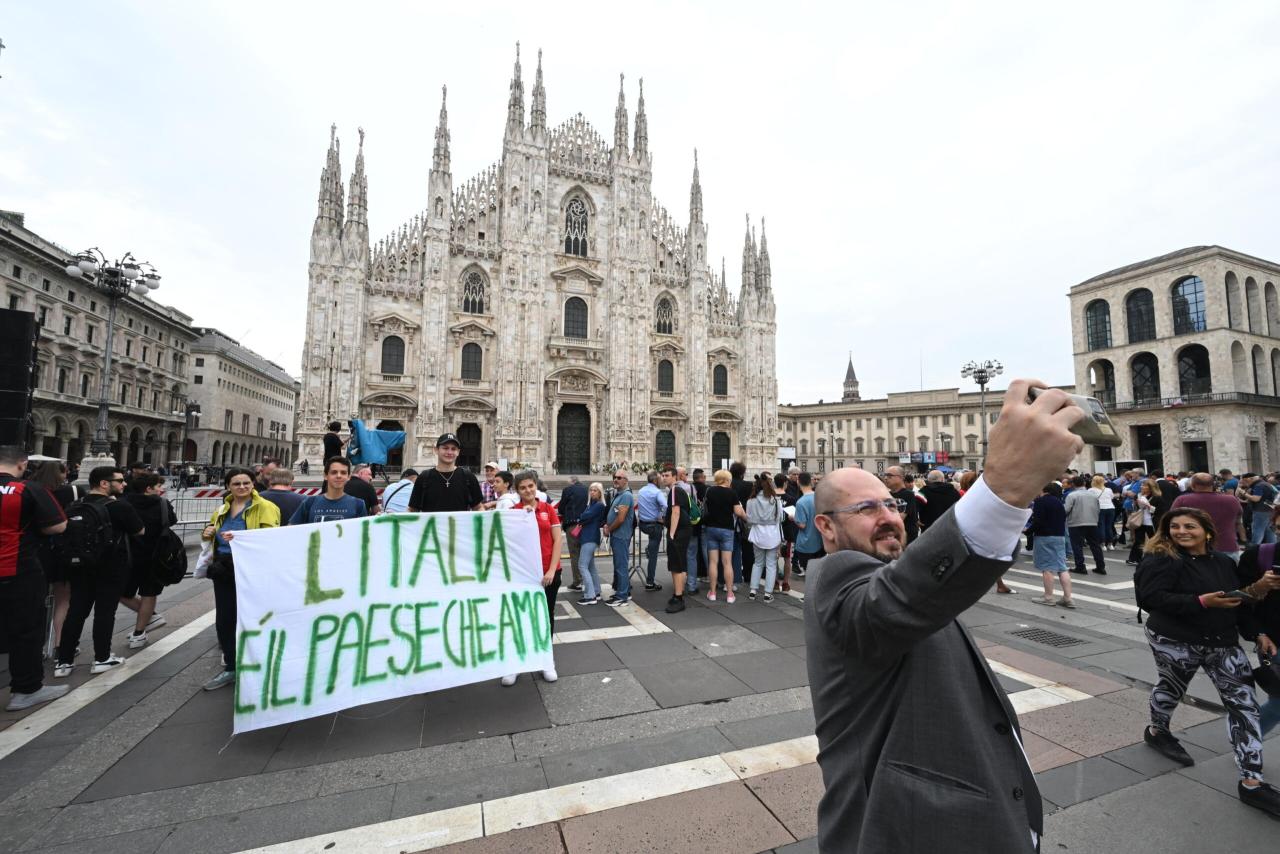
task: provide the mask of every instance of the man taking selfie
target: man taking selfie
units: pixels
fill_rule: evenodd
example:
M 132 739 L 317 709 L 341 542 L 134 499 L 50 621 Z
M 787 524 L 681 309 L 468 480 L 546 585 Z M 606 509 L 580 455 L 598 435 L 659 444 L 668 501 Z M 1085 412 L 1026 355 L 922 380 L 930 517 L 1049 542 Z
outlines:
M 1069 429 L 1085 414 L 1061 390 L 1049 389 L 1028 403 L 1029 390 L 1043 383 L 1018 379 L 1010 384 L 998 422 L 991 429 L 985 473 L 953 508 L 938 518 L 907 552 L 901 503 L 877 477 L 856 467 L 833 471 L 817 489 L 815 519 L 828 556 L 813 564 L 804 604 L 808 669 L 825 791 L 818 808 L 818 840 L 820 852 L 893 852 L 897 854 L 996 854 L 1037 851 L 1043 827 L 1041 798 L 1023 749 L 1015 712 L 968 631 L 955 618 L 981 597 L 1008 567 L 1029 512 L 1026 508 L 1045 483 L 1064 470 L 1084 442 Z

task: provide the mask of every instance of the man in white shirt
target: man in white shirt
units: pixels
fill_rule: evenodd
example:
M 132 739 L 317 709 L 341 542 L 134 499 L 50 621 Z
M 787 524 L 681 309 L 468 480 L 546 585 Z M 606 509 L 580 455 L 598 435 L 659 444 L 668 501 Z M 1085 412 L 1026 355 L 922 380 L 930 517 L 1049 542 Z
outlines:
M 401 513 L 408 512 L 408 504 L 411 493 L 419 473 L 413 468 L 407 468 L 402 474 L 401 479 L 384 490 L 382 498 L 382 505 L 385 513 Z

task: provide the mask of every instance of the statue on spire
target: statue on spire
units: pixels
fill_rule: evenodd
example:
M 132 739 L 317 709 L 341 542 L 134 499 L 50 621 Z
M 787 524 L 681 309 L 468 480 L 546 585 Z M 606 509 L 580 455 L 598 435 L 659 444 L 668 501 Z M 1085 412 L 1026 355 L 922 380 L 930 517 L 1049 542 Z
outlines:
M 639 93 L 635 126 L 633 152 L 637 158 L 642 160 L 648 158 L 648 143 L 647 120 L 645 112 L 643 85 L 643 78 L 639 78 Z
M 625 103 L 624 74 L 619 73 L 620 80 L 617 106 L 615 112 L 615 127 L 614 154 L 615 158 L 623 158 L 627 157 L 628 141 L 627 143 L 629 121 Z
M 543 83 L 542 58 L 542 50 L 539 48 L 535 84 L 533 89 L 531 107 L 531 129 L 545 133 L 546 129 L 546 95 Z

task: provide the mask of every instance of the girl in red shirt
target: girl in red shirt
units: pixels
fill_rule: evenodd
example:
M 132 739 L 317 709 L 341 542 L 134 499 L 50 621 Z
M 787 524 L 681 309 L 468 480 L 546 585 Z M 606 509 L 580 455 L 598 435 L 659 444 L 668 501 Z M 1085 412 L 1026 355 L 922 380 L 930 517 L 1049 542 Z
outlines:
M 514 486 L 520 498 L 520 503 L 514 510 L 534 513 L 538 526 L 543 572 L 542 583 L 547 601 L 548 615 L 551 633 L 554 634 L 554 609 L 561 582 L 561 552 L 564 540 L 561 524 L 557 512 L 549 503 L 539 500 L 537 494 L 537 479 L 534 473 L 526 471 L 516 476 Z M 559 678 L 554 667 L 542 671 L 545 682 L 554 682 Z M 519 674 L 513 673 L 502 677 L 501 684 L 508 687 L 515 684 Z

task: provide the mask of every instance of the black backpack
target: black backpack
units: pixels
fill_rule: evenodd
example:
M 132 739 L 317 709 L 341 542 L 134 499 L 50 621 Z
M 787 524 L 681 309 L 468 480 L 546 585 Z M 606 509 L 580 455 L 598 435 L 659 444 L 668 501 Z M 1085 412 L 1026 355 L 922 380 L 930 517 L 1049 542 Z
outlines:
M 81 499 L 75 501 L 66 508 L 67 525 L 63 533 L 54 538 L 51 544 L 51 552 L 56 563 L 67 573 L 80 572 L 97 568 L 110 556 L 115 544 L 115 534 L 105 502 Z
M 151 553 L 150 570 L 155 581 L 166 586 L 179 583 L 186 576 L 188 569 L 188 555 L 181 537 L 171 529 L 165 529 L 156 542 Z

